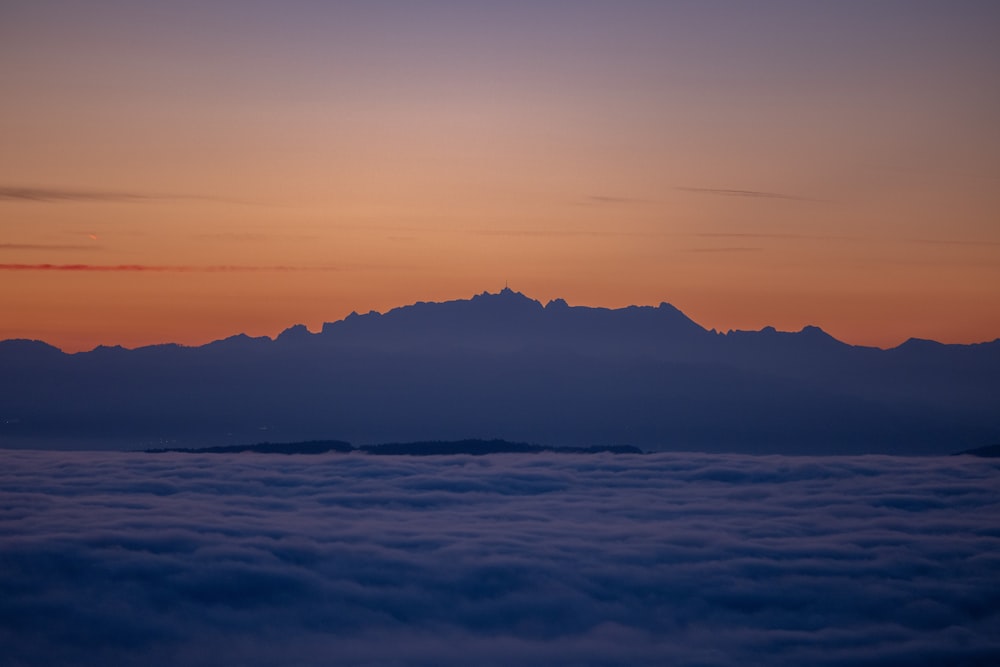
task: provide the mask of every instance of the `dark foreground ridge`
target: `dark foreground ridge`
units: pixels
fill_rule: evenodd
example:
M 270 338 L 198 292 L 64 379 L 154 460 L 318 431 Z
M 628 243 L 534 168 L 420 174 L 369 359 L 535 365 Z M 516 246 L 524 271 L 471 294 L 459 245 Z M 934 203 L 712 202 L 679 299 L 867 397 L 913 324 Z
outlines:
M 170 448 L 148 449 L 144 453 L 217 453 L 221 454 L 250 452 L 257 453 L 302 454 L 312 455 L 333 452 L 343 453 L 358 452 L 381 456 L 482 455 L 505 453 L 539 453 L 546 452 L 568 454 L 593 454 L 597 453 L 636 454 L 645 453 L 640 448 L 628 445 L 617 445 L 578 447 L 557 447 L 500 440 L 467 439 L 456 441 L 429 441 L 368 445 L 356 447 L 346 442 L 334 440 L 322 440 L 282 443 L 267 442 L 254 444 L 200 448 Z
M 961 455 L 968 455 L 989 458 L 1000 458 L 1000 444 L 995 444 L 961 451 L 955 453 L 956 456 Z
M 159 448 L 142 450 L 146 453 L 174 453 L 225 454 L 251 452 L 269 454 L 273 453 L 284 454 L 320 454 L 332 452 L 339 452 L 346 453 L 356 450 L 350 443 L 334 440 L 312 440 L 299 442 L 279 443 L 266 442 L 253 444 L 208 447 L 202 448 Z

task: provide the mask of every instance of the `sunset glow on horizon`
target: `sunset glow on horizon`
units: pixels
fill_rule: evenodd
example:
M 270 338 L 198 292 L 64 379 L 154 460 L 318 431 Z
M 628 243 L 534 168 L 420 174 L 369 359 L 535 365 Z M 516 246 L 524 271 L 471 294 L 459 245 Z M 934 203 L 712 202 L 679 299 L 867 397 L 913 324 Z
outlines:
M 72 352 L 104 345 L 198 344 L 240 333 L 272 336 L 299 322 L 315 330 L 354 311 L 386 310 L 418 301 L 459 299 L 509 286 L 532 298 L 606 307 L 671 303 L 707 329 L 796 329 L 815 324 L 847 343 L 890 347 L 914 337 L 966 344 L 1000 338 L 1000 106 L 1000 5 L 986 2 L 704 3 L 662 2 L 496 2 L 76 3 L 6 1 L 0 9 L 0 313 L 0 338 L 40 339 Z

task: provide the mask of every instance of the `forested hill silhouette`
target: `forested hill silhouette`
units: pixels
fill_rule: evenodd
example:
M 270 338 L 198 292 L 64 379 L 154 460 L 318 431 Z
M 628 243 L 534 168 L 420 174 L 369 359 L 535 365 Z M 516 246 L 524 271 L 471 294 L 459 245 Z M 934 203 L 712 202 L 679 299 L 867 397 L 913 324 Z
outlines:
M 314 333 L 298 324 L 273 339 L 236 336 L 198 347 L 159 345 L 133 349 L 105 347 L 70 355 L 40 341 L 0 341 L 0 446 L 118 447 L 123 448 L 222 446 L 264 438 L 299 441 L 336 438 L 359 443 L 461 440 L 472 437 L 568 446 L 627 444 L 656 449 L 807 453 L 947 453 L 1000 441 L 1000 342 L 953 346 L 915 339 L 889 350 L 846 345 L 813 326 L 797 332 L 706 330 L 669 304 L 612 309 L 571 306 L 561 299 L 542 304 L 512 289 L 462 300 L 408 305 L 383 313 L 353 314 Z

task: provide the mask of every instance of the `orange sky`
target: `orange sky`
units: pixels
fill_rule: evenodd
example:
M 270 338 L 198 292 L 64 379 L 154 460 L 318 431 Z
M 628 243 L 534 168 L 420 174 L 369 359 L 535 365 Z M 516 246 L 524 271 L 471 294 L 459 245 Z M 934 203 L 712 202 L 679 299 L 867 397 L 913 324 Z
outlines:
M 542 301 L 561 296 L 572 304 L 615 306 L 671 302 L 707 328 L 796 328 L 815 323 L 846 342 L 890 346 L 914 336 L 960 343 L 1000 337 L 1000 55 L 993 31 L 999 11 L 983 3 L 931 7 L 922 3 L 852 3 L 820 9 L 773 2 L 753 9 L 630 2 L 577 4 L 553 1 L 523 8 L 485 2 L 317 6 L 313 3 L 134 6 L 130 3 L 6 3 L 0 10 L 0 84 L 0 338 L 39 338 L 71 351 L 102 344 L 199 343 L 240 332 L 270 336 L 299 321 L 313 329 L 347 314 L 512 287 Z

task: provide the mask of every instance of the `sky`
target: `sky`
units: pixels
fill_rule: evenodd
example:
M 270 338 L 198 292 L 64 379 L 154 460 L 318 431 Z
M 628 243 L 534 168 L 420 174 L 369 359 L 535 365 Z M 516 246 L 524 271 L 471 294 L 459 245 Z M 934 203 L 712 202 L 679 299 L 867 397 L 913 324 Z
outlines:
M 659 2 L 645 1 L 379 2 L 75 2 L 2 0 L 0 21 L 0 338 L 39 338 L 72 352 L 103 344 L 202 343 L 241 332 L 272 336 L 296 322 L 314 329 L 349 314 L 512 287 L 536 299 L 609 307 L 669 301 L 705 327 L 798 329 L 811 323 L 850 343 L 893 347 L 912 336 L 966 344 L 1000 337 L 1000 5 L 994 2 Z

